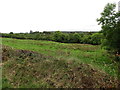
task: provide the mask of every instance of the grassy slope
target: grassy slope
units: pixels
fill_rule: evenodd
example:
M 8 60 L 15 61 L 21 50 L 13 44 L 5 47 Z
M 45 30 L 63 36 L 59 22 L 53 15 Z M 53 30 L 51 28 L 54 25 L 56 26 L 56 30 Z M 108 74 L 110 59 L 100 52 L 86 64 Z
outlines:
M 100 46 L 87 45 L 79 44 L 70 44 L 60 43 L 49 41 L 44 41 L 28 40 L 22 40 L 6 38 L 2 38 L 3 42 L 2 40 L 3 45 L 9 46 L 13 48 L 14 49 L 27 50 L 34 51 L 46 56 L 47 57 L 49 58 L 46 58 L 51 60 L 54 59 L 58 58 L 56 59 L 59 60 L 64 60 L 70 62 L 68 61 L 75 60 L 75 62 L 80 63 L 82 62 L 83 63 L 88 64 L 95 69 L 97 69 L 99 71 L 105 72 L 104 71 L 113 76 L 117 76 L 117 64 L 112 61 L 107 54 L 105 50 L 100 49 Z M 58 66 L 54 66 L 57 67 L 58 69 Z M 77 64 L 73 63 L 75 64 L 73 66 Z M 8 62 L 10 63 L 9 60 Z M 14 63 L 16 63 L 15 61 Z M 46 68 L 45 66 L 44 68 Z M 59 70 L 58 71 L 59 73 Z
M 108 55 L 105 51 L 100 48 L 100 46 L 87 45 L 79 44 L 70 44 L 60 43 L 49 41 L 44 41 L 28 40 L 11 39 L 9 38 L 3 38 L 2 41 L 3 45 L 6 45 L 16 49 L 29 50 L 39 52 L 45 54 L 49 56 L 52 56 L 60 58 L 74 59 L 79 61 L 81 62 L 88 63 L 100 68 L 105 71 L 112 75 L 116 75 L 115 71 L 116 71 L 117 66 L 115 62 L 114 65 L 112 61 L 108 56 Z

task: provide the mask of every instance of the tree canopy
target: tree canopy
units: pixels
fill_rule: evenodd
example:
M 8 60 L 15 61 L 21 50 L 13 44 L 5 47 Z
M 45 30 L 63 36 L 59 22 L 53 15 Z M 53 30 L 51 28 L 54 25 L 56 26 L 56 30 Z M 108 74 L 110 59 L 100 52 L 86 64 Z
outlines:
M 116 4 L 108 3 L 105 7 L 102 13 L 101 12 L 101 17 L 97 19 L 99 25 L 100 23 L 102 30 L 102 31 L 104 38 L 103 43 L 103 47 L 104 45 L 106 49 L 116 53 L 119 53 L 120 55 L 120 22 L 118 18 L 119 16 L 120 18 L 120 12 L 116 12 L 115 10 L 116 6 Z

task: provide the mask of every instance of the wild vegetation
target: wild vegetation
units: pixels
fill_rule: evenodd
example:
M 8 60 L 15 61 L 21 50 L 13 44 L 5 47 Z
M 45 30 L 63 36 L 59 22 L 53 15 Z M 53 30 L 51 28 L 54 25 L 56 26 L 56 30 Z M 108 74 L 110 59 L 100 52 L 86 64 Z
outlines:
M 120 84 L 120 49 L 120 20 L 118 20 L 120 13 L 115 11 L 115 4 L 110 4 L 110 3 L 105 6 L 104 10 L 101 14 L 101 17 L 97 19 L 98 23 L 101 24 L 102 28 L 103 29 L 99 32 L 95 33 L 90 32 L 78 33 L 63 33 L 59 31 L 53 32 L 42 32 L 44 33 L 30 31 L 30 33 L 16 33 L 10 32 L 9 34 L 1 33 L 2 37 L 2 60 L 3 60 L 1 65 L 3 66 L 3 79 L 2 77 L 3 88 L 55 88 L 59 87 L 64 88 L 118 88 Z
M 113 60 L 114 56 L 109 56 L 106 51 L 100 48 L 100 46 L 96 46 L 84 44 L 68 44 L 49 41 L 26 40 L 14 39 L 6 38 L 2 38 L 3 42 L 3 71 L 3 87 L 12 87 L 21 88 L 26 87 L 24 88 L 31 87 L 74 87 L 79 88 L 77 87 L 84 88 L 90 88 L 95 87 L 93 88 L 108 87 L 117 87 L 118 83 L 117 79 L 118 77 L 118 64 Z
M 59 42 L 66 43 L 80 43 L 97 45 L 101 44 L 102 36 L 103 36 L 102 33 L 98 32 L 99 33 L 89 32 L 73 33 L 75 32 L 71 33 L 63 33 L 59 31 L 53 32 L 31 32 L 30 30 L 30 33 L 15 33 L 11 32 L 8 34 L 2 33 L 1 36 L 3 37 L 12 38 L 21 39 L 25 39 L 40 40 L 46 40 Z
M 100 24 L 102 25 L 102 32 L 104 37 L 103 41 L 102 45 L 103 43 L 103 47 L 104 45 L 106 49 L 110 51 L 115 53 L 116 54 L 120 54 L 120 20 L 117 18 L 120 17 L 120 12 L 116 12 L 115 7 L 116 9 L 116 4 L 112 4 L 108 3 L 105 7 L 102 13 L 101 12 L 101 17 L 98 19 L 97 20 L 99 23 Z
M 99 33 L 92 32 L 88 32 L 74 33 L 75 32 L 71 33 L 63 33 L 59 31 L 53 32 L 34 32 L 30 31 L 30 33 L 15 33 L 11 32 L 8 34 L 2 33 L 1 36 L 3 37 L 12 38 L 21 39 L 25 39 L 40 40 L 46 40 L 59 42 L 66 43 L 75 43 L 92 44 L 97 45 L 101 44 L 102 36 L 103 36 L 102 33 L 98 32 Z

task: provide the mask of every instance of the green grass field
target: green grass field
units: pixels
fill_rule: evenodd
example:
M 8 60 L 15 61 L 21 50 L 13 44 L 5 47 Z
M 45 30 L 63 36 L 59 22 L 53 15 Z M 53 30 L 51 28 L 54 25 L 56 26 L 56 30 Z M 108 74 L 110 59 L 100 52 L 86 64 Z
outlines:
M 103 49 L 98 45 L 96 45 L 80 44 L 64 43 L 52 42 L 52 41 L 30 40 L 13 39 L 9 38 L 2 38 L 2 45 L 7 46 L 14 50 L 26 50 L 31 51 L 42 54 L 43 56 L 47 57 L 46 59 L 48 62 L 56 59 L 64 62 L 68 62 L 75 67 L 81 63 L 89 65 L 90 67 L 103 73 L 105 73 L 113 77 L 117 77 L 118 70 L 117 66 L 118 66 L 116 62 L 114 62 L 113 57 L 114 56 L 111 56 Z M 51 87 L 51 86 L 44 83 L 43 82 L 41 87 Z M 49 66 L 48 68 L 51 67 L 48 63 L 47 63 L 46 67 L 44 66 L 41 68 L 45 68 L 42 70 L 46 70 L 44 69 L 47 68 L 47 64 Z M 5 61 L 10 63 L 6 66 L 7 68 L 11 62 L 12 64 L 13 62 L 14 61 Z M 63 64 L 61 64 L 60 63 L 62 63 L 61 61 L 58 66 L 54 66 L 58 68 L 59 65 L 62 65 L 60 67 L 61 69 Z M 66 85 L 65 83 L 65 85 L 69 87 L 69 85 Z M 52 63 L 51 63 L 52 66 L 54 64 Z M 58 63 L 53 63 L 55 64 L 57 64 Z M 39 83 L 42 82 L 41 80 Z M 63 70 L 65 68 L 64 66 Z M 32 85 L 33 87 L 35 86 L 33 85 Z M 38 67 L 37 69 L 39 70 Z M 25 77 L 24 79 L 26 80 Z M 23 87 L 25 86 L 20 86 Z M 61 70 L 60 72 L 62 72 Z M 25 87 L 27 87 L 26 85 Z M 37 87 L 36 85 L 35 87 Z M 30 84 L 29 85 L 30 87 Z M 59 88 L 59 85 L 58 86 Z
M 57 57 L 57 58 L 72 59 L 79 61 L 77 62 L 82 62 L 90 64 L 93 66 L 95 66 L 107 72 L 112 75 L 116 75 L 116 70 L 117 66 L 115 62 L 114 64 L 113 61 L 106 52 L 106 51 L 100 48 L 100 46 L 96 46 L 83 44 L 68 44 L 55 42 L 49 41 L 45 41 L 29 40 L 21 40 L 17 39 L 3 38 L 2 40 L 2 44 L 8 46 L 9 46 L 16 49 L 29 50 L 37 52 L 50 56 Z

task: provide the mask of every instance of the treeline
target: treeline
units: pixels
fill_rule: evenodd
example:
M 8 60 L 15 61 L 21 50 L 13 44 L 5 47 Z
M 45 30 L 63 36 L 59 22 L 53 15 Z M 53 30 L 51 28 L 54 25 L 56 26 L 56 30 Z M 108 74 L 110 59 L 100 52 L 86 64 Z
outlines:
M 36 32 L 38 31 L 34 32 L 30 31 L 30 33 L 15 33 L 11 32 L 8 34 L 2 33 L 1 36 L 3 37 L 12 38 L 21 39 L 25 39 L 40 40 L 47 40 L 59 42 L 66 43 L 74 43 L 89 44 L 97 45 L 101 44 L 101 42 L 103 38 L 103 34 L 99 32 L 96 33 L 90 32 L 74 33 L 63 33 L 59 31 L 53 32 Z

